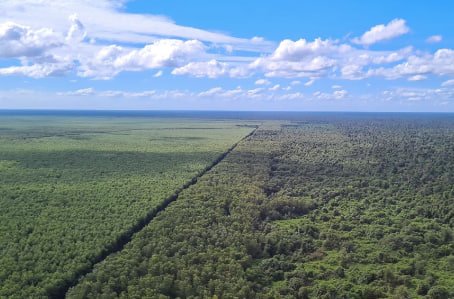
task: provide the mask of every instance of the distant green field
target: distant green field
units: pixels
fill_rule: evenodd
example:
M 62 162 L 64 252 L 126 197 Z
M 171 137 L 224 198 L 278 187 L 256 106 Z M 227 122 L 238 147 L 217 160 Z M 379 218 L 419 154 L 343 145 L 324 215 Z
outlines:
M 73 281 L 79 273 L 88 270 L 97 256 L 109 250 L 118 238 L 136 224 L 180 187 L 201 171 L 222 153 L 251 131 L 252 127 L 242 126 L 246 122 L 236 121 L 159 118 L 97 117 L 1 116 L 0 124 L 0 297 L 24 298 L 54 296 L 69 282 Z

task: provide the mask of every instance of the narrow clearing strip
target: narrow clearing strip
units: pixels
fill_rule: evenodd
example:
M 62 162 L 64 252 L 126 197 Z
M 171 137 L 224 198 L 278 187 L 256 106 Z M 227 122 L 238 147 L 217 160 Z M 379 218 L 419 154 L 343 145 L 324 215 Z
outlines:
M 184 190 L 197 183 L 198 179 L 218 164 L 230 153 L 236 148 L 238 144 L 254 134 L 258 128 L 258 125 L 248 134 L 230 147 L 230 148 L 220 155 L 209 165 L 181 187 L 176 190 L 174 194 L 165 199 L 160 205 L 148 212 L 146 216 L 141 219 L 132 227 L 120 236 L 99 255 L 95 257 L 90 261 L 91 265 L 88 269 L 81 270 L 75 274 L 75 278 L 73 280 L 69 281 L 52 296 L 49 298 L 56 299 L 65 298 L 66 294 L 70 288 L 74 287 L 84 276 L 93 271 L 96 264 L 101 262 L 106 259 L 110 255 L 115 254 L 123 249 L 125 245 L 131 241 L 134 235 L 140 231 L 152 221 L 160 212 L 164 211 L 169 204 L 178 199 L 179 194 Z

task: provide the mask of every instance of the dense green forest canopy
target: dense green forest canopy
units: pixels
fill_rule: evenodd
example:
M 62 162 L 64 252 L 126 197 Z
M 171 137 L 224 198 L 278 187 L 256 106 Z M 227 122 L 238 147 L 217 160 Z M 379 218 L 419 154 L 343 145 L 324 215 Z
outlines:
M 226 120 L 221 114 L 211 118 L 154 117 L 138 116 L 120 117 L 114 113 L 104 116 L 0 116 L 0 297 L 13 298 L 57 297 L 84 298 L 454 298 L 454 116 L 450 114 L 388 114 L 314 113 L 262 114 L 251 114 L 251 121 L 243 114 L 242 119 Z M 170 197 L 176 199 L 149 222 L 144 220 Z M 124 247 L 115 248 L 124 237 L 147 223 Z
M 119 238 L 126 234 L 179 188 L 200 172 L 233 144 L 252 131 L 252 127 L 241 121 L 204 120 L 175 118 L 105 117 L 9 116 L 1 115 L 0 120 L 0 298 L 33 298 L 57 296 L 66 285 L 76 280 L 78 274 L 89 270 L 98 257 L 114 249 Z
M 296 121 L 264 122 L 254 134 L 243 141 L 221 162 L 192 186 L 181 193 L 179 198 L 136 235 L 122 251 L 104 260 L 74 288 L 67 293 L 68 298 L 369 298 L 454 298 L 454 245 L 453 241 L 454 207 L 454 117 L 349 116 L 336 117 L 312 117 Z

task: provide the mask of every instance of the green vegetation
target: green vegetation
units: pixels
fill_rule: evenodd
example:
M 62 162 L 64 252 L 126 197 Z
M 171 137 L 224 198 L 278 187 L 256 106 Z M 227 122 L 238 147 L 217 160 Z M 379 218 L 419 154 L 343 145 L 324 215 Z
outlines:
M 0 297 L 23 298 L 55 297 L 81 273 L 87 272 L 100 257 L 115 249 L 119 239 L 131 233 L 133 228 L 177 190 L 199 173 L 236 142 L 253 130 L 250 126 L 241 126 L 244 122 L 234 121 L 182 119 L 90 117 L 1 116 L 0 124 Z
M 238 144 L 225 158 L 186 189 L 181 189 L 251 131 L 255 122 L 197 119 L 120 117 L 1 117 L 0 123 L 0 298 L 60 297 L 83 274 L 87 273 L 65 296 L 69 298 L 440 298 L 454 298 L 454 120 L 453 116 L 307 114 L 291 121 L 264 121 L 256 131 Z M 178 198 L 148 222 L 153 214 L 178 192 Z M 147 223 L 144 227 L 123 247 L 129 237 Z
M 236 147 L 225 159 L 186 190 L 148 225 L 121 251 L 100 263 L 74 288 L 67 293 L 68 298 L 364 298 L 454 298 L 454 119 L 450 117 L 393 117 L 367 116 L 363 117 L 318 117 L 301 121 L 278 123 L 268 122 Z

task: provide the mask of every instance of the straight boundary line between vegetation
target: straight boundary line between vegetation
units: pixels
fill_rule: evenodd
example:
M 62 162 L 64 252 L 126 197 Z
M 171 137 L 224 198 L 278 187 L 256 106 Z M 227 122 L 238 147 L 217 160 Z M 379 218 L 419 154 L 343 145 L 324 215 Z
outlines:
M 177 189 L 173 194 L 168 197 L 159 205 L 150 211 L 140 220 L 117 238 L 114 242 L 110 244 L 97 256 L 91 259 L 90 266 L 75 273 L 75 278 L 64 283 L 62 287 L 58 289 L 55 293 L 48 297 L 52 299 L 64 299 L 69 289 L 77 285 L 77 284 L 84 276 L 93 271 L 95 265 L 105 260 L 109 256 L 121 251 L 132 239 L 134 235 L 140 231 L 152 221 L 158 214 L 166 209 L 169 204 L 177 200 L 181 192 L 193 185 L 197 183 L 198 179 L 200 178 L 218 164 L 243 141 L 251 136 L 255 133 L 259 126 L 257 125 L 252 131 L 235 143 L 229 148 L 215 159 L 212 163 L 207 166 L 182 186 Z

